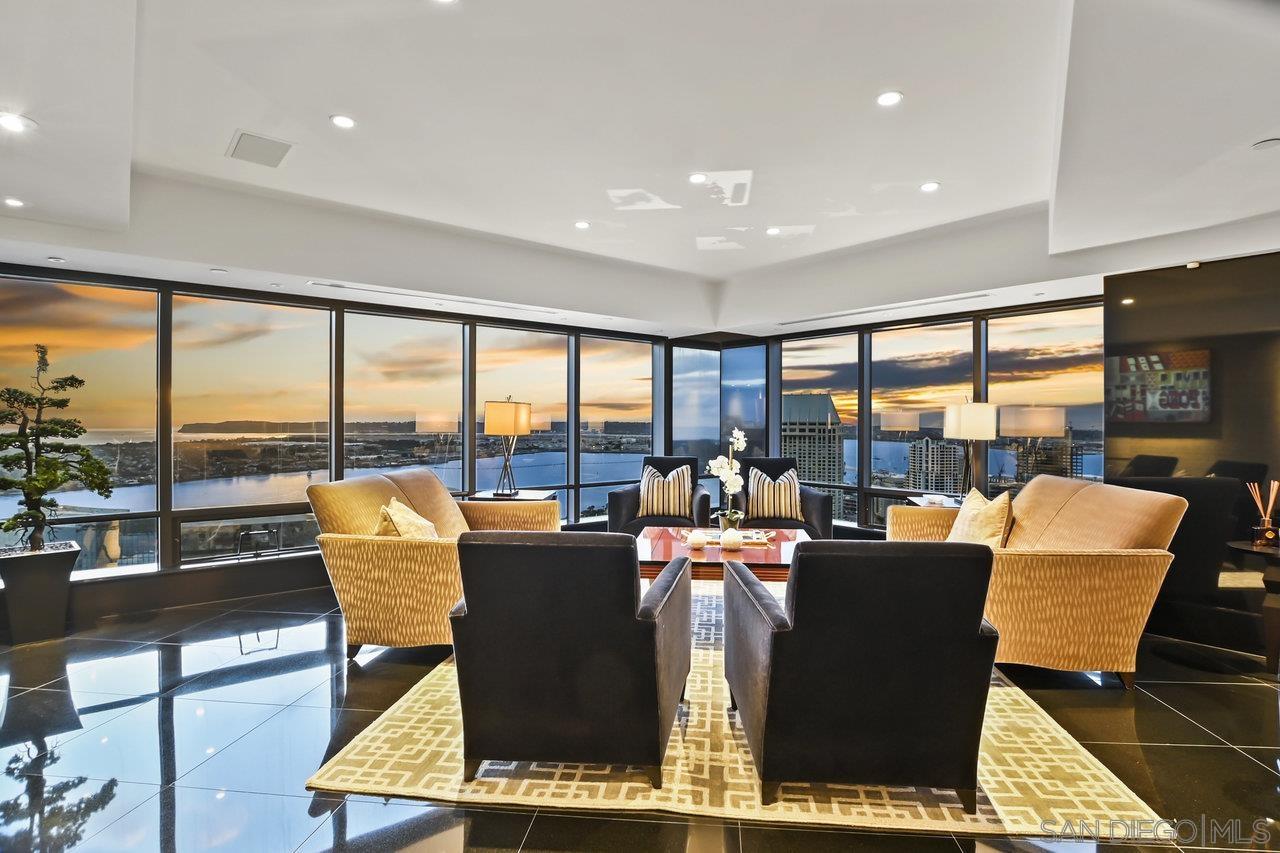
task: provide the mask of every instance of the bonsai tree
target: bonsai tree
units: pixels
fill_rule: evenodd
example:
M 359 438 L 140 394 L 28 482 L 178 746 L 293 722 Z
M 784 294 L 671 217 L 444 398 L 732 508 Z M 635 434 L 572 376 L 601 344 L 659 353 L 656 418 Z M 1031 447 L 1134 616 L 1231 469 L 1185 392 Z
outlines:
M 15 489 L 21 492 L 19 504 L 23 509 L 4 522 L 0 529 L 6 532 L 25 530 L 24 539 L 31 551 L 43 550 L 48 522 L 47 512 L 59 505 L 49 494 L 70 483 L 77 483 L 105 498 L 111 495 L 110 470 L 85 447 L 68 441 L 83 436 L 86 430 L 78 419 L 56 416 L 70 405 L 70 398 L 58 395 L 84 386 L 84 381 L 73 374 L 49 380 L 49 363 L 47 346 L 35 345 L 36 365 L 30 389 L 6 388 L 0 390 L 0 491 Z M 16 426 L 16 431 L 7 430 L 6 426 Z

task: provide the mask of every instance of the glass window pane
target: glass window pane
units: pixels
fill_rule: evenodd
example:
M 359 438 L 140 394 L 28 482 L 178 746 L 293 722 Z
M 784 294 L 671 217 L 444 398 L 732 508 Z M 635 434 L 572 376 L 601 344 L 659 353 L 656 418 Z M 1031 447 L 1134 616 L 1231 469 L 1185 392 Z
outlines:
M 889 507 L 895 505 L 907 505 L 908 501 L 904 498 L 894 498 L 883 496 L 868 495 L 867 499 L 869 508 L 869 525 L 876 527 L 882 527 L 886 526 Z
M 722 351 L 722 375 L 721 432 L 719 444 L 723 444 L 733 428 L 741 428 L 747 434 L 747 447 L 739 456 L 768 456 L 766 405 L 766 348 L 762 345 L 726 349 Z M 716 455 L 727 452 L 722 445 Z
M 567 424 L 567 336 L 559 334 L 479 326 L 477 330 L 476 380 L 477 420 L 477 489 L 484 490 L 496 487 L 502 461 L 501 437 L 484 435 L 484 405 L 486 401 L 512 400 L 532 403 L 532 435 L 518 437 L 513 465 L 517 487 L 552 486 L 566 484 Z
M 579 490 L 579 521 L 587 521 L 606 517 L 608 510 L 608 493 L 623 486 L 612 485 L 610 486 L 602 486 L 586 487 Z
M 316 537 L 320 531 L 313 515 L 309 513 L 281 516 L 186 522 L 181 523 L 181 555 L 184 562 L 224 557 L 239 557 L 246 558 L 288 551 L 314 548 Z
M 649 343 L 582 337 L 580 341 L 580 482 L 602 482 L 638 479 L 641 473 L 641 460 L 652 448 L 652 379 L 653 345 Z
M 988 446 L 990 493 L 1019 488 L 1039 473 L 1101 481 L 1103 474 L 1104 353 L 1103 348 L 1103 308 L 1099 306 L 1047 313 L 991 319 L 988 324 L 989 400 L 999 406 L 999 437 Z
M 344 366 L 345 473 L 346 477 L 424 465 L 430 467 L 452 491 L 462 490 L 462 325 L 448 323 L 347 313 L 345 320 Z
M 972 323 L 965 322 L 876 332 L 872 336 L 872 385 L 873 431 L 871 484 L 928 492 L 959 493 L 963 487 L 964 445 L 962 441 L 944 439 L 942 427 L 946 404 L 963 402 L 972 397 Z
M 672 413 L 673 455 L 696 456 L 699 460 L 699 472 L 704 472 L 709 461 L 720 453 L 720 355 L 719 351 L 688 348 L 673 348 L 672 363 Z
M 851 484 L 857 484 L 858 364 L 858 334 L 783 342 L 782 349 L 782 454 L 797 457 L 800 476 L 804 481 Z
M 49 379 L 74 374 L 84 381 L 84 386 L 61 395 L 70 399 L 69 407 L 58 415 L 78 419 L 88 432 L 76 442 L 85 445 L 110 468 L 114 494 L 105 499 L 72 483 L 52 497 L 60 502 L 59 515 L 75 515 L 156 510 L 156 345 L 157 295 L 152 292 L 86 285 L 54 284 L 0 279 L 0 387 L 30 388 L 35 365 L 35 344 L 47 346 L 50 364 Z M 18 492 L 0 492 L 0 520 L 18 512 Z M 2 430 L 13 431 L 16 427 L 3 425 Z
M 82 548 L 74 568 L 77 580 L 115 575 L 158 570 L 158 548 L 157 521 L 153 518 L 132 518 L 117 520 L 56 525 L 53 529 L 54 538 L 61 541 L 76 541 Z
M 188 296 L 173 297 L 173 392 L 174 506 L 181 508 L 303 502 L 307 484 L 328 481 L 328 438 L 330 314 L 323 310 Z

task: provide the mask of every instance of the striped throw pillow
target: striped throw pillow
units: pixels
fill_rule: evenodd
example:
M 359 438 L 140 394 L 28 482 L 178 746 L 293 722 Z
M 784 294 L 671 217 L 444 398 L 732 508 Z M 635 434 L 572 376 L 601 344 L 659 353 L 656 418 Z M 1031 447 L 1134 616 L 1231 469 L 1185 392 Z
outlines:
M 795 469 L 789 470 L 774 480 L 757 468 L 752 468 L 749 473 L 747 518 L 782 518 L 804 521 L 800 498 L 798 474 Z
M 638 517 L 651 516 L 668 516 L 691 517 L 692 483 L 690 465 L 681 465 L 665 477 L 651 466 L 645 466 L 640 485 L 640 505 Z

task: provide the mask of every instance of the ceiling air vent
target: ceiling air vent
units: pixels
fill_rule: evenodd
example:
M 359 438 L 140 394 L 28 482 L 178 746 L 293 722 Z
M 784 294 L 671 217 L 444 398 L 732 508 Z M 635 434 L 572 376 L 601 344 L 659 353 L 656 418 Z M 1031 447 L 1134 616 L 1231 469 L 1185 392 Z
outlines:
M 227 151 L 229 157 L 273 168 L 278 167 L 284 158 L 294 146 L 290 143 L 243 131 L 237 131 Z

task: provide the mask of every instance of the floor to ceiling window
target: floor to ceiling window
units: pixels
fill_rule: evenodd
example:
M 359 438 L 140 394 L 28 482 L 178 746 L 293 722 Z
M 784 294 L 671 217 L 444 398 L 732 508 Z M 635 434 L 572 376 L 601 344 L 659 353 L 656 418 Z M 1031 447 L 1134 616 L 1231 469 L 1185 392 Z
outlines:
M 579 483 L 612 483 L 580 489 L 578 515 L 584 518 L 601 516 L 607 513 L 607 494 L 620 483 L 639 481 L 643 456 L 652 453 L 653 344 L 643 341 L 617 340 L 582 336 L 579 345 Z
M 766 346 L 759 345 L 727 348 L 721 352 L 721 439 L 722 443 L 734 428 L 742 429 L 747 435 L 747 448 L 739 456 L 768 456 L 768 429 L 766 409 Z
M 1103 408 L 1104 391 L 1103 310 L 1100 305 L 1068 310 L 992 318 L 988 322 L 988 399 L 999 406 L 998 438 L 988 448 L 989 491 L 1016 490 L 1038 474 L 1101 480 L 1103 473 Z
M 720 382 L 721 353 L 717 350 L 682 347 L 673 347 L 671 351 L 672 365 L 671 411 L 672 455 L 692 456 L 698 459 L 697 471 L 712 496 L 713 504 L 718 504 L 720 497 L 715 478 L 706 476 L 706 466 L 710 460 L 721 453 L 720 418 L 721 389 Z
M 51 495 L 60 505 L 52 512 L 59 521 L 51 532 L 51 538 L 78 541 L 82 550 L 75 569 L 103 572 L 157 566 L 156 418 L 157 404 L 157 295 L 153 292 L 99 286 L 0 279 L 0 388 L 33 389 L 37 345 L 47 346 L 49 369 L 42 382 L 72 374 L 85 381 L 83 387 L 54 395 L 69 398 L 70 405 L 56 414 L 79 420 L 88 432 L 74 441 L 87 448 L 110 469 L 113 493 L 106 499 L 73 484 Z M 18 512 L 18 491 L 0 492 L 0 521 Z M 0 547 L 17 542 L 18 533 L 0 533 Z M 0 430 L 15 431 L 15 426 L 0 426 Z
M 486 401 L 530 402 L 532 408 L 532 434 L 517 438 L 513 467 L 517 485 L 521 488 L 562 488 L 568 484 L 567 453 L 568 336 L 563 334 L 482 326 L 476 330 L 476 378 L 477 433 L 476 486 L 481 490 L 495 488 L 502 464 L 502 438 L 484 434 L 484 409 Z M 567 514 L 567 500 L 561 491 L 562 512 Z
M 873 410 L 871 464 L 868 481 L 871 486 L 928 493 L 959 494 L 963 488 L 965 443 L 945 436 L 943 428 L 946 406 L 973 398 L 973 326 L 971 321 L 872 332 L 871 390 Z M 877 495 L 869 501 L 868 520 L 873 524 L 883 524 L 888 505 L 904 499 Z
M 852 334 L 787 341 L 782 345 L 782 392 L 781 445 L 782 455 L 796 458 L 800 479 L 809 485 L 823 489 L 833 496 L 833 518 L 857 522 L 858 440 L 859 334 Z
M 173 297 L 172 392 L 173 505 L 176 510 L 216 507 L 246 507 L 304 502 L 306 486 L 329 480 L 329 388 L 330 314 L 328 310 L 177 294 Z M 241 513 L 227 513 L 226 518 L 181 519 L 181 551 L 184 561 L 231 553 L 250 554 L 313 545 L 316 528 L 310 516 L 290 514 L 274 522 L 240 518 Z
M 348 477 L 412 466 L 427 466 L 453 491 L 462 491 L 463 325 L 410 318 L 367 315 L 347 312 L 344 321 L 344 476 Z

